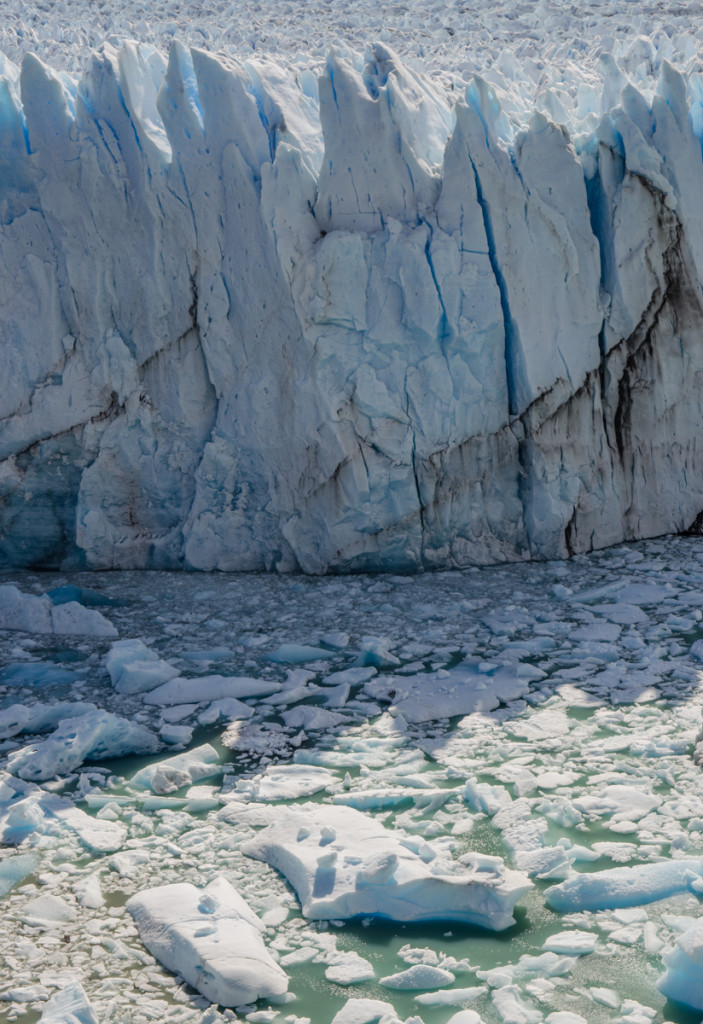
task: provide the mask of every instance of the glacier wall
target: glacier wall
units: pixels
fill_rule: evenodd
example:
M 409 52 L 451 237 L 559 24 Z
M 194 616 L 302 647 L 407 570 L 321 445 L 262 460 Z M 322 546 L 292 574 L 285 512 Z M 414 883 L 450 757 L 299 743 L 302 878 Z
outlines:
M 151 47 L 129 43 L 95 52 L 80 80 L 50 69 L 29 53 L 19 69 L 4 59 L 0 74 L 0 566 L 330 571 L 458 566 L 514 559 L 563 557 L 621 541 L 700 527 L 703 517 L 703 157 L 703 75 L 663 64 L 656 90 L 638 89 L 605 57 L 599 95 L 585 82 L 568 112 L 555 93 L 520 121 L 488 82 L 477 77 L 460 97 L 411 71 L 379 44 L 360 62 L 332 53 L 320 78 L 263 60 L 243 64 L 174 43 L 167 59 Z

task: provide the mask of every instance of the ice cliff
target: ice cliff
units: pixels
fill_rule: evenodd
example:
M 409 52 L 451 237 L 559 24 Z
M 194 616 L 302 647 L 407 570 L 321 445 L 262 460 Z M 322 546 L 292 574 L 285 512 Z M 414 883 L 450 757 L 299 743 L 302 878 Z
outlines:
M 703 74 L 662 63 L 656 90 L 635 86 L 611 59 L 602 59 L 602 88 L 575 83 L 568 94 L 547 90 L 538 109 L 518 111 L 497 86 L 477 77 L 460 97 L 409 70 L 382 45 L 373 46 L 362 62 L 332 53 L 320 78 L 264 60 L 243 64 L 174 43 L 167 60 L 153 48 L 130 43 L 93 53 L 80 81 L 27 55 L 19 69 L 4 59 L 0 81 L 0 565 L 304 570 L 407 569 L 569 555 L 632 538 L 699 528 L 703 517 L 703 451 L 700 434 L 703 387 Z

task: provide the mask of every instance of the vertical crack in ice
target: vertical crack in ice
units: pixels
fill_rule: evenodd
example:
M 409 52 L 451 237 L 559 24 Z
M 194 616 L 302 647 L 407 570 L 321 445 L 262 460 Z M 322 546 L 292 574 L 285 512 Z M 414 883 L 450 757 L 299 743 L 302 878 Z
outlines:
M 517 403 L 515 375 L 515 365 L 519 343 L 518 331 L 511 315 L 506 282 L 498 260 L 489 204 L 485 197 L 478 170 L 471 156 L 469 157 L 474 177 L 477 200 L 481 210 L 487 243 L 489 261 L 498 288 L 504 327 L 505 351 L 505 362 L 509 411 L 510 415 L 517 415 L 519 411 Z
M 408 371 L 407 368 L 404 377 L 405 411 L 408 418 L 408 425 L 412 435 L 411 464 L 417 497 L 420 528 L 420 542 L 419 559 L 421 568 L 425 568 L 425 550 L 426 530 L 425 511 L 417 465 L 417 454 L 416 429 L 410 411 L 410 400 L 407 381 Z

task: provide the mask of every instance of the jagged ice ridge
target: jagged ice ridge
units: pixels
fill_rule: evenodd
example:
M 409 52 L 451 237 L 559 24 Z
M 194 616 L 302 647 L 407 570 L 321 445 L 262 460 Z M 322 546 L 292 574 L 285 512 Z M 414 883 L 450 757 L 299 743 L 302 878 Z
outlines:
M 0 315 L 5 374 L 0 400 L 0 565 L 305 570 L 410 569 L 565 556 L 629 539 L 700 527 L 703 500 L 700 445 L 703 299 L 703 77 L 663 62 L 656 91 L 634 87 L 612 58 L 602 57 L 603 89 L 571 82 L 569 109 L 554 91 L 545 110 L 522 110 L 478 76 L 460 97 L 408 68 L 381 43 L 359 61 L 332 52 L 320 77 L 266 60 L 244 63 L 174 43 L 167 60 L 151 46 L 128 43 L 94 53 L 80 81 L 27 54 L 19 70 L 5 59 L 0 80 Z

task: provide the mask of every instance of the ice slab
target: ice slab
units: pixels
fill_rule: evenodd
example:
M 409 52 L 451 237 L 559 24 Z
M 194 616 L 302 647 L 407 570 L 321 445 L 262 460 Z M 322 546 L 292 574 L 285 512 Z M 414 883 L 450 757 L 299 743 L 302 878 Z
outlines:
M 218 675 L 211 675 L 191 678 L 175 678 L 159 686 L 145 694 L 143 698 L 146 704 L 171 705 L 194 702 L 199 703 L 217 701 L 232 698 L 239 700 L 252 697 L 263 697 L 281 691 L 281 685 L 278 681 L 243 677 L 233 677 Z
M 151 789 L 154 793 L 163 795 L 175 792 L 183 787 L 203 779 L 220 774 L 222 770 L 217 751 L 209 744 L 204 744 L 183 753 L 150 764 L 138 771 L 130 780 L 132 785 L 142 789 Z
M 499 668 L 488 673 L 482 672 L 478 663 L 458 666 L 451 670 L 440 669 L 431 673 L 420 673 L 409 676 L 380 676 L 364 683 L 364 691 L 375 699 L 390 700 L 390 713 L 401 715 L 408 723 L 419 723 L 496 709 L 499 705 L 523 696 L 529 688 L 530 676 L 519 674 L 516 668 Z
M 703 921 L 698 920 L 678 937 L 673 950 L 664 954 L 663 961 L 666 968 L 665 972 L 656 985 L 663 994 L 674 1001 L 697 1010 L 703 1010 Z
M 131 897 L 126 906 L 136 923 L 141 940 L 154 957 L 169 970 L 180 975 L 193 987 L 213 1003 L 231 1007 L 252 1003 L 260 998 L 269 999 L 283 996 L 288 988 L 288 977 L 270 955 L 262 939 L 263 925 L 245 901 L 221 875 L 201 890 L 188 883 L 178 883 L 147 890 Z
M 62 990 L 51 997 L 43 1008 L 39 1024 L 98 1024 L 98 1019 L 91 1005 L 85 992 L 79 982 L 71 981 Z
M 74 634 L 106 638 L 117 637 L 117 630 L 100 612 L 85 607 L 74 601 L 57 605 L 46 595 L 39 596 L 25 593 L 10 584 L 0 585 L 0 629 L 8 629 L 34 633 L 63 634 Z
M 180 674 L 180 671 L 161 659 L 139 639 L 127 639 L 115 642 L 106 658 L 106 666 L 114 687 L 118 692 L 128 694 L 143 693 L 157 688 Z
M 496 930 L 508 928 L 514 921 L 512 914 L 515 903 L 532 885 L 524 874 L 506 869 L 501 859 L 470 855 L 456 862 L 394 830 L 388 830 L 374 819 L 349 807 L 310 804 L 284 811 L 276 821 L 242 846 L 242 852 L 276 867 L 296 889 L 305 917 L 317 919 L 345 919 L 360 916 L 378 916 L 400 921 L 459 920 Z M 415 851 L 422 845 L 425 859 Z
M 565 913 L 587 910 L 598 910 L 633 907 L 655 901 L 691 889 L 693 884 L 700 884 L 703 867 L 703 860 L 683 859 L 607 870 L 577 875 L 547 890 L 545 898 L 547 903 L 552 909 Z
M 88 760 L 95 761 L 121 757 L 130 754 L 154 754 L 160 749 L 160 741 L 149 729 L 106 711 L 98 710 L 63 719 L 47 739 L 34 742 L 12 753 L 8 760 L 8 770 L 26 780 L 42 781 L 70 772 Z

